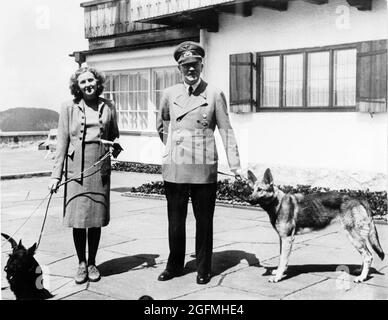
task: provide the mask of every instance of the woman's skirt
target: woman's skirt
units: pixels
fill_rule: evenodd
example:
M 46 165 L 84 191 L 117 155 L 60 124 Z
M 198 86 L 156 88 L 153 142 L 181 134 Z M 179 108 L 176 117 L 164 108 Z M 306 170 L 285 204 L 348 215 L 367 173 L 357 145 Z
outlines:
M 102 163 L 99 164 L 82 174 L 82 178 L 70 182 L 66 185 L 64 206 L 65 205 L 63 222 L 66 227 L 81 228 L 103 227 L 109 224 L 110 216 L 110 171 L 102 177 L 101 172 Z M 75 150 L 75 154 L 73 159 L 68 157 L 68 162 L 66 170 L 68 174 L 67 179 L 74 177 L 78 179 L 82 161 L 83 163 L 82 170 L 89 168 L 101 159 L 101 147 L 99 143 L 87 143 L 84 145 L 83 160 L 81 150 Z M 110 159 L 108 158 L 103 162 L 108 161 L 110 164 Z

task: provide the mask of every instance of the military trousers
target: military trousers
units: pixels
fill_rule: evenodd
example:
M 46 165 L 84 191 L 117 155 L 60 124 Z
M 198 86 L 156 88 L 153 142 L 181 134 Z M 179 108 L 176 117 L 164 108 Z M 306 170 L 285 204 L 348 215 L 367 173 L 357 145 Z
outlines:
M 170 251 L 166 269 L 175 272 L 183 270 L 185 257 L 186 245 L 186 221 L 189 197 L 191 198 L 196 225 L 195 251 L 196 257 L 197 271 L 199 275 L 204 275 L 211 272 L 211 265 L 213 245 L 213 223 L 216 195 L 217 183 L 201 184 L 180 184 L 164 181 L 167 201 L 169 247 Z

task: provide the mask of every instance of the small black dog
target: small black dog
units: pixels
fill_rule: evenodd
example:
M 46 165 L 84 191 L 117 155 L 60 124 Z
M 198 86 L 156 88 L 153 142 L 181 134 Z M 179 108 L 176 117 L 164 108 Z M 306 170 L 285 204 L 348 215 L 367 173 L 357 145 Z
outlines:
M 33 256 L 34 256 L 36 248 L 36 242 L 31 248 L 27 249 L 22 245 L 22 241 L 20 240 L 18 245 L 13 238 L 5 234 L 1 233 L 2 236 L 10 242 L 13 252 L 9 254 L 9 258 L 5 267 L 6 277 L 10 285 L 10 288 L 15 295 L 17 300 L 38 300 L 47 299 L 53 297 L 49 291 L 43 287 L 42 280 L 42 270 L 40 266 Z

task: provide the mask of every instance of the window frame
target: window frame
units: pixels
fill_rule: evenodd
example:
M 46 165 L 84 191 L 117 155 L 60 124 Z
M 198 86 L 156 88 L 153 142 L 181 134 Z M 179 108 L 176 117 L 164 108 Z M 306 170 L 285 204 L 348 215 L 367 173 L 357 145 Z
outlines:
M 358 54 L 360 43 L 358 42 L 353 43 L 315 47 L 310 47 L 294 49 L 256 52 L 256 87 L 255 87 L 257 99 L 256 100 L 256 112 L 320 112 L 324 111 L 339 112 L 355 112 L 357 101 L 355 98 L 355 105 L 349 106 L 334 106 L 333 100 L 334 80 L 334 52 L 338 50 L 343 50 L 356 49 L 356 59 Z M 307 58 L 309 53 L 324 52 L 329 51 L 329 106 L 316 106 L 312 107 L 307 105 L 308 97 L 307 98 L 308 75 L 308 60 Z M 302 100 L 302 107 L 286 107 L 283 100 L 284 96 L 283 90 L 284 86 L 284 56 L 292 54 L 303 54 L 303 77 Z M 262 57 L 279 56 L 279 107 L 265 107 L 261 106 L 262 84 L 263 71 L 262 67 Z M 356 90 L 355 94 L 357 95 L 358 81 L 357 73 L 359 72 L 356 61 Z
M 148 77 L 148 81 L 147 92 L 148 96 L 147 98 L 150 103 L 154 103 L 153 101 L 155 88 L 153 87 L 154 85 L 153 70 L 161 70 L 168 69 L 173 70 L 177 69 L 177 65 L 169 65 L 165 66 L 160 66 L 148 68 L 121 69 L 117 70 L 103 70 L 106 77 L 110 77 L 119 76 L 119 80 L 121 75 L 127 75 L 132 74 L 138 72 L 145 72 Z M 119 116 L 118 118 L 118 123 L 120 134 L 129 135 L 142 135 L 157 136 L 156 126 L 150 128 L 150 120 L 148 119 L 148 124 L 147 129 L 139 129 L 141 128 L 132 129 L 124 128 L 120 127 Z M 157 108 L 151 111 L 148 104 L 147 110 L 141 110 L 137 109 L 132 111 L 130 109 L 124 110 L 119 109 L 119 104 L 115 100 L 116 111 L 118 115 L 122 112 L 126 111 L 136 113 L 143 112 L 147 111 L 148 114 L 158 112 Z M 119 94 L 126 91 L 117 91 L 112 90 L 112 80 L 110 80 L 110 88 L 105 87 L 102 95 L 109 94 L 109 99 L 113 100 L 111 96 L 114 93 Z

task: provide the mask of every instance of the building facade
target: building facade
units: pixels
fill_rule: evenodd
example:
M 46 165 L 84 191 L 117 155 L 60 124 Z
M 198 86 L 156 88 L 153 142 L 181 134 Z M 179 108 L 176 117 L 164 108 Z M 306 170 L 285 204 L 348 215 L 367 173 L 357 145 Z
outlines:
M 85 13 L 85 33 L 89 41 L 89 51 L 75 52 L 76 60 L 104 71 L 108 78 L 105 94 L 117 103 L 122 144 L 125 150 L 119 160 L 161 164 L 162 145 L 156 133 L 155 122 L 161 90 L 166 87 L 181 81 L 172 53 L 177 44 L 188 39 L 201 42 L 206 51 L 203 78 L 224 91 L 230 106 L 230 116 L 238 142 L 243 166 L 261 170 L 269 166 L 285 179 L 281 182 L 316 183 L 324 186 L 328 176 L 334 175 L 345 183 L 343 187 L 385 188 L 387 165 L 387 4 L 385 0 L 294 0 L 186 0 L 100 1 L 82 3 Z M 220 168 L 226 169 L 226 157 L 220 144 Z M 347 185 L 353 178 L 358 184 Z

